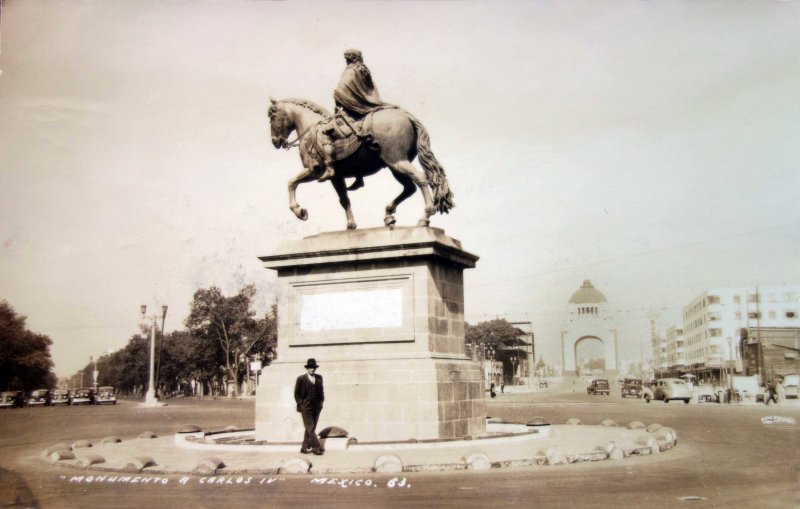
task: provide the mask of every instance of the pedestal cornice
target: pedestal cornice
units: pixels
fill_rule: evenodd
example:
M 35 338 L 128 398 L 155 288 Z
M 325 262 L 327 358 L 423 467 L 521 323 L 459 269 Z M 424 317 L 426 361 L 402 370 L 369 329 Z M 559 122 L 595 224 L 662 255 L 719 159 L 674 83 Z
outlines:
M 406 258 L 439 258 L 464 268 L 474 268 L 479 257 L 464 250 L 459 241 L 447 236 L 442 229 L 421 227 L 407 227 L 392 230 L 385 228 L 330 232 L 322 233 L 284 244 L 276 254 L 259 257 L 266 268 L 277 270 L 291 267 L 338 264 L 356 261 Z

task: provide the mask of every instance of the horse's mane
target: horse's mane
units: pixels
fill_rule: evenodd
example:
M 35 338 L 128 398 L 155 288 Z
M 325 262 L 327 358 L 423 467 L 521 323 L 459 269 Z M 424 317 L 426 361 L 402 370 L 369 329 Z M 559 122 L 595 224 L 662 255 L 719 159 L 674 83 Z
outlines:
M 326 118 L 330 117 L 331 113 L 326 109 L 315 102 L 304 99 L 288 98 L 281 101 L 291 103 L 296 105 L 310 110 Z

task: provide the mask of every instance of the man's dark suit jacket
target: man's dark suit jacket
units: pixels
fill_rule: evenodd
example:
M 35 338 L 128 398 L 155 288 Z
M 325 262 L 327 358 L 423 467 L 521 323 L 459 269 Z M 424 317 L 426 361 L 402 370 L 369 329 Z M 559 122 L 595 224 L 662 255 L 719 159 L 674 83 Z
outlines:
M 322 376 L 318 374 L 314 374 L 315 382 L 316 386 L 309 380 L 307 374 L 303 374 L 297 378 L 294 394 L 297 406 L 297 411 L 300 412 L 304 408 L 309 409 L 313 407 L 322 408 L 322 404 L 324 400 L 324 393 Z M 312 390 L 316 387 L 316 391 Z M 315 393 L 317 397 L 314 398 Z

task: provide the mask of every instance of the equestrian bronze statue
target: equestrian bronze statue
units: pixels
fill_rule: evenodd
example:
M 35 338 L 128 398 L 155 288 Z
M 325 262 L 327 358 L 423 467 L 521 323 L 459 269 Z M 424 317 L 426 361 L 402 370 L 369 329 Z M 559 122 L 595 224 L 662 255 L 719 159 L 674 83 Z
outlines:
M 382 102 L 359 50 L 348 50 L 345 54 L 347 66 L 334 93 L 337 112 L 334 116 L 324 108 L 310 101 L 297 99 L 271 100 L 269 113 L 272 143 L 277 148 L 299 147 L 303 170 L 288 183 L 290 209 L 301 220 L 308 219 L 308 212 L 296 202 L 296 189 L 300 183 L 330 180 L 346 213 L 348 230 L 356 228 L 347 191 L 363 187 L 363 178 L 387 167 L 402 186 L 400 194 L 386 206 L 384 224 L 392 229 L 396 222 L 394 214 L 398 205 L 412 195 L 419 188 L 424 198 L 424 213 L 417 226 L 429 226 L 429 217 L 436 212 L 446 213 L 455 205 L 444 170 L 431 151 L 428 133 L 422 124 L 412 115 L 399 107 Z M 411 163 L 417 157 L 424 173 Z M 297 134 L 297 139 L 289 143 L 288 138 L 294 130 Z M 348 188 L 345 182 L 346 178 L 355 178 L 354 182 Z

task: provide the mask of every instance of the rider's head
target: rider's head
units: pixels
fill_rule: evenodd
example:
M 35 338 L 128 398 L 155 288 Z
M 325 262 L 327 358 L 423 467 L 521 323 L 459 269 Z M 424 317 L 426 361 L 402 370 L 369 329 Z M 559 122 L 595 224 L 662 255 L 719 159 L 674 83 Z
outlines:
M 361 51 L 354 49 L 349 49 L 345 51 L 344 56 L 347 64 L 351 64 L 357 62 L 363 62 L 363 57 Z

